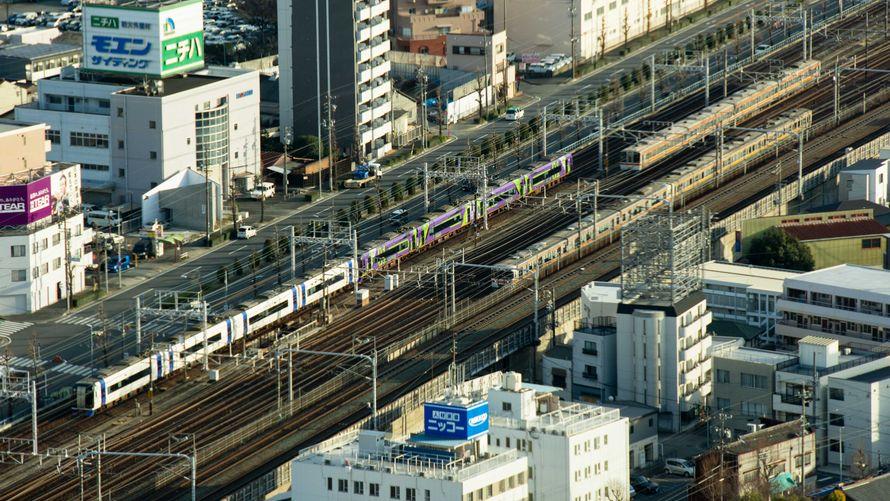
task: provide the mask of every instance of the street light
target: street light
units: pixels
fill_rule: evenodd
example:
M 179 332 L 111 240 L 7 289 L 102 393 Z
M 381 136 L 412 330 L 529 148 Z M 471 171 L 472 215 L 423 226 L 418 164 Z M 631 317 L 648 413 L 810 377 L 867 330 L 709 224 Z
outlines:
M 284 199 L 288 200 L 288 151 L 293 141 L 293 129 L 289 126 L 284 126 L 284 134 L 282 137 L 282 142 L 284 146 L 284 157 L 283 176 L 284 180 L 283 184 L 284 188 Z

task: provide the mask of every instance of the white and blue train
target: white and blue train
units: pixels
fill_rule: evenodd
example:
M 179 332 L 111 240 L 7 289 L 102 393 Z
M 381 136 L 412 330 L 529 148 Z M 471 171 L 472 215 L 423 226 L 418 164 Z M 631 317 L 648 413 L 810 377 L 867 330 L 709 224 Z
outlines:
M 390 241 L 373 243 L 358 257 L 358 265 L 350 259 L 297 283 L 271 291 L 262 299 L 240 311 L 225 315 L 225 319 L 208 326 L 206 336 L 207 352 L 212 353 L 279 321 L 300 310 L 316 303 L 326 295 L 331 296 L 360 280 L 359 269 L 369 270 L 386 268 L 408 255 L 447 239 L 464 230 L 482 216 L 482 202 L 477 200 L 466 202 L 448 210 L 432 215 L 430 220 L 411 227 Z M 172 341 L 164 349 L 155 351 L 143 358 L 132 358 L 119 365 L 102 370 L 96 377 L 85 378 L 75 384 L 76 410 L 91 414 L 98 410 L 124 400 L 177 371 L 195 362 L 203 360 L 205 349 L 205 333 L 200 330 L 192 330 Z M 569 153 L 537 164 L 517 172 L 507 181 L 489 190 L 488 215 L 507 208 L 512 203 L 562 181 L 571 172 L 573 155 Z

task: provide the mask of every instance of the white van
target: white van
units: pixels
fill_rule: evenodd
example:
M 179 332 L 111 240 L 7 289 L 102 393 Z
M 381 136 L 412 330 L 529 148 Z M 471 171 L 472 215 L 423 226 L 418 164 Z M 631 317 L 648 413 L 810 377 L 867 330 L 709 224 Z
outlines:
M 251 197 L 255 199 L 267 199 L 273 197 L 275 194 L 275 187 L 274 183 L 270 182 L 262 182 L 255 188 L 250 192 Z
M 86 224 L 90 226 L 102 228 L 112 226 L 116 226 L 120 224 L 122 220 L 118 212 L 105 210 L 91 210 L 86 215 Z

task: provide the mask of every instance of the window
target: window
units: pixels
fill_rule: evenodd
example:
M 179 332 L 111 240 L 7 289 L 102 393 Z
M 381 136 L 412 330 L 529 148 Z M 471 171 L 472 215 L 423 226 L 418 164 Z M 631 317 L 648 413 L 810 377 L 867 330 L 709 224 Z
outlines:
M 109 171 L 109 166 L 105 165 L 97 164 L 81 164 L 82 170 L 86 170 L 99 171 L 105 172 Z
M 61 259 L 60 257 L 56 257 L 53 261 L 53 270 L 58 270 L 61 266 Z
M 416 489 L 414 488 L 406 488 L 406 495 L 405 499 L 408 501 L 416 501 Z
M 502 405 L 502 410 L 505 411 L 512 411 L 512 407 L 511 403 L 507 402 L 503 402 Z
M 765 389 L 767 388 L 767 380 L 766 376 L 749 374 L 745 373 L 740 373 L 741 386 L 750 388 Z
M 32 279 L 35 279 L 39 277 L 39 267 L 36 267 L 36 266 L 32 268 Z
M 584 341 L 584 346 L 582 352 L 588 355 L 594 355 L 594 356 L 598 354 L 597 346 L 596 342 L 592 341 Z
M 126 173 L 125 169 L 121 168 L 119 168 L 118 171 L 118 176 L 119 178 L 123 178 L 126 177 Z
M 845 426 L 844 415 L 843 415 L 831 413 L 829 415 L 829 421 L 831 425 L 836 426 Z
M 726 370 L 720 369 L 716 369 L 716 379 L 718 383 L 730 383 L 730 372 Z
M 70 145 L 73 146 L 108 149 L 108 136 L 104 134 L 89 133 L 81 132 L 70 132 Z
M 589 365 L 585 365 L 584 368 L 583 377 L 594 380 L 594 381 L 598 380 L 597 367 Z
M 49 104 L 62 104 L 62 97 L 57 95 L 49 95 L 47 96 Z
M 332 489 L 333 491 L 333 478 L 331 477 L 327 477 L 327 490 L 331 491 Z
M 425 489 L 424 501 L 431 501 L 431 492 L 429 489 Z
M 124 113 L 124 111 L 122 107 L 117 107 L 117 117 L 123 117 Z
M 124 149 L 124 146 L 125 144 L 123 140 L 118 140 L 117 144 L 117 148 L 120 149 Z
M 11 270 L 11 282 L 23 282 L 27 280 L 27 270 Z
M 353 484 L 353 490 L 354 494 L 358 494 L 363 495 L 364 493 L 364 483 L 361 481 L 354 481 Z
M 61 131 L 51 129 L 46 131 L 46 139 L 50 141 L 53 144 L 61 144 Z
M 511 446 L 511 442 L 510 437 L 506 437 L 505 440 L 505 446 L 506 448 L 510 448 Z
M 149 154 L 149 158 L 153 160 L 157 159 L 157 152 L 155 151 L 150 151 Z
M 346 479 L 338 479 L 338 491 L 341 492 L 348 492 L 348 480 Z
M 716 398 L 716 405 L 718 409 L 725 410 L 730 409 L 731 405 L 730 399 L 717 397 L 719 398 Z
M 156 121 L 152 120 L 151 119 L 148 123 L 149 129 L 156 129 Z
M 22 257 L 26 255 L 26 245 L 15 245 L 11 246 L 11 257 Z
M 369 495 L 372 497 L 379 497 L 380 493 L 380 487 L 378 483 L 370 483 L 369 486 Z
M 60 243 L 61 239 L 61 233 L 57 233 L 53 235 L 52 240 L 53 246 L 57 245 Z
M 881 246 L 880 238 L 872 238 L 868 239 L 862 239 L 862 248 L 865 249 L 876 248 L 880 248 Z
M 843 401 L 844 399 L 844 390 L 841 388 L 829 388 L 829 397 L 830 399 Z
M 745 401 L 741 402 L 741 410 L 742 414 L 750 416 L 762 416 L 766 415 L 766 409 L 765 404 L 761 403 L 756 403 Z
M 400 491 L 400 487 L 398 486 L 390 486 L 390 498 L 393 499 L 401 499 Z

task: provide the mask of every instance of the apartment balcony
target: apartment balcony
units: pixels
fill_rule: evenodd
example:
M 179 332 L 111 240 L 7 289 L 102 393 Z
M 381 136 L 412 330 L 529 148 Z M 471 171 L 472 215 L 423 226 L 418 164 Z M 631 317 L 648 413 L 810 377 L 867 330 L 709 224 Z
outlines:
M 879 345 L 883 344 L 883 340 L 867 333 L 845 330 L 840 330 L 834 329 L 820 325 L 805 324 L 790 320 L 782 319 L 776 321 L 776 332 L 778 335 L 798 338 L 802 338 L 810 335 L 814 335 L 836 339 L 842 343 L 848 343 L 853 342 L 871 345 Z
M 376 119 L 381 118 L 388 119 L 390 113 L 392 109 L 390 100 L 385 98 L 379 98 L 371 103 L 372 109 L 372 119 Z
M 371 78 L 377 78 L 385 76 L 388 76 L 391 70 L 391 62 L 385 58 L 381 58 L 377 64 L 372 66 L 372 73 Z M 372 65 L 374 62 L 372 60 Z
M 368 20 L 371 16 L 371 6 L 369 2 L 363 1 L 361 2 L 357 2 L 355 6 L 355 21 L 360 22 Z
M 782 312 L 793 312 L 808 315 L 830 318 L 846 322 L 874 325 L 890 329 L 890 316 L 882 314 L 875 309 L 856 307 L 841 307 L 825 302 L 811 300 L 807 301 L 782 295 L 776 303 L 776 310 Z
M 367 0 L 370 5 L 370 13 L 371 17 L 381 16 L 389 12 L 390 8 L 390 4 L 389 0 Z
M 370 23 L 366 22 L 362 22 L 355 25 L 355 38 L 357 42 L 363 42 L 368 40 L 372 37 L 371 32 L 371 27 Z
M 379 119 L 373 123 L 374 127 L 373 128 L 372 139 L 376 139 L 385 137 L 390 133 L 392 129 L 390 120 L 385 119 Z
M 384 58 L 377 58 L 361 64 L 359 64 L 357 76 L 357 80 L 359 84 L 364 84 L 381 77 L 388 75 L 391 69 L 391 62 Z
M 366 62 L 372 59 L 372 50 L 370 45 L 366 43 L 360 43 L 357 47 L 356 57 L 358 65 Z
M 369 125 L 361 125 L 358 130 L 358 140 L 360 144 L 365 144 L 369 143 L 373 141 L 373 128 Z
M 371 152 L 370 155 L 372 159 L 376 159 L 380 158 L 384 156 L 392 150 L 392 144 L 384 139 L 380 139 L 375 142 L 374 147 Z
M 371 108 L 368 104 L 360 105 L 356 118 L 358 124 L 361 125 L 370 123 L 373 119 L 373 112 Z
M 369 84 L 363 84 L 358 87 L 356 98 L 357 102 L 361 104 L 365 104 L 370 102 L 373 98 L 373 87 Z
M 376 99 L 380 97 L 389 96 L 392 89 L 392 85 L 390 80 L 382 78 L 374 80 L 375 85 L 372 89 L 371 95 L 371 99 Z
M 778 412 L 782 412 L 794 414 L 800 414 L 801 410 L 801 401 L 802 399 L 800 395 L 777 394 L 773 394 L 773 409 Z M 805 409 L 807 415 L 813 415 L 813 402 L 811 401 L 806 404 Z
M 384 56 L 389 52 L 390 48 L 390 43 L 388 39 L 382 36 L 374 38 L 370 41 L 371 49 L 371 54 L 370 58 L 374 58 Z
M 372 19 L 370 29 L 370 37 L 377 37 L 382 35 L 388 33 L 390 26 L 390 22 L 388 18 L 384 17 L 377 17 Z

